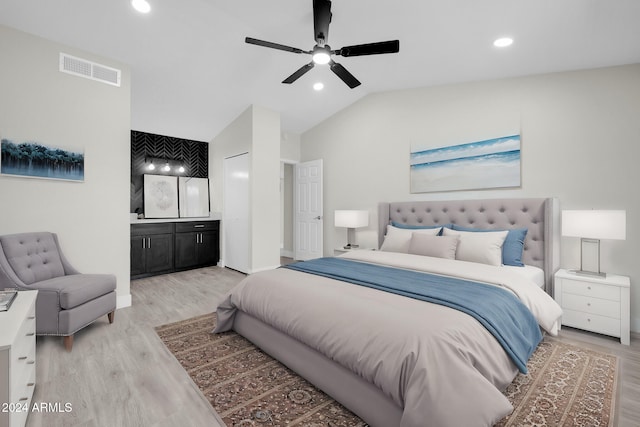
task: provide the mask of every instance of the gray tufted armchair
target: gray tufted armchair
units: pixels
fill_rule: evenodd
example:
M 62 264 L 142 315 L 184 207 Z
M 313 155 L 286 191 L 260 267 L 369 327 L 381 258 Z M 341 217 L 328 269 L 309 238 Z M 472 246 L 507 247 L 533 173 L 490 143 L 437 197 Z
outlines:
M 45 232 L 35 232 L 0 236 L 0 289 L 9 287 L 21 290 L 39 290 L 36 305 L 36 335 L 63 335 L 65 348 L 71 352 L 74 333 L 106 314 L 110 323 L 113 323 L 116 304 L 116 279 L 114 275 L 106 274 L 81 274 L 70 265 L 61 251 L 56 234 Z

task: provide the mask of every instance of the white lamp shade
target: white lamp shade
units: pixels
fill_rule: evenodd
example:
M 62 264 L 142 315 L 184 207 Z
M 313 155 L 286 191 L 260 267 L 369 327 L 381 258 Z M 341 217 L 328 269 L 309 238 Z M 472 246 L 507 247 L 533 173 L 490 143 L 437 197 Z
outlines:
M 369 215 L 368 211 L 364 210 L 335 210 L 334 226 L 338 227 L 355 228 L 364 227 L 368 226 L 369 219 Z
M 622 210 L 562 210 L 562 236 L 596 239 L 601 239 L 626 240 L 626 211 Z

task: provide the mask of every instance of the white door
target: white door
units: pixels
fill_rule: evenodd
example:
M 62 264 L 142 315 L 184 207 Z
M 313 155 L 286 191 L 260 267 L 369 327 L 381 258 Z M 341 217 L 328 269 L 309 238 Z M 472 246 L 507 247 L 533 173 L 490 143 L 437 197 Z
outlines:
M 250 207 L 249 198 L 249 153 L 224 159 L 223 225 L 223 258 L 225 266 L 245 273 L 249 272 L 250 243 L 249 236 L 249 211 Z
M 323 253 L 323 166 L 322 159 L 296 164 L 294 171 L 294 258 L 298 260 L 305 260 L 322 257 Z

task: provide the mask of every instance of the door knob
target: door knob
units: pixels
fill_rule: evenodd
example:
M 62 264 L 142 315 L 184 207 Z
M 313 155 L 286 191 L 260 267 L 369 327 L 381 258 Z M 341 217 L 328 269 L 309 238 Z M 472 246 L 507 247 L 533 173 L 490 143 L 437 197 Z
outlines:
M 318 216 L 313 219 L 319 220 L 323 218 L 320 216 Z

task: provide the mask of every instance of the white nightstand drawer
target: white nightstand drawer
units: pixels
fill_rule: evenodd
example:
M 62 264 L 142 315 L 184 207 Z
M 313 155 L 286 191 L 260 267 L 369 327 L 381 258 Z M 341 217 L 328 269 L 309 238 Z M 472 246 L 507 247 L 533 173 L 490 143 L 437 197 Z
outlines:
M 587 296 L 597 298 L 606 299 L 614 301 L 620 301 L 620 288 L 617 286 L 611 286 L 590 282 L 567 279 L 563 279 L 563 293 L 568 293 Z
M 620 320 L 608 317 L 566 309 L 563 311 L 562 322 L 563 325 L 570 326 L 612 336 L 621 337 L 620 326 Z
M 25 349 L 22 353 L 16 354 L 12 363 L 11 373 L 10 396 L 11 400 L 15 403 L 22 399 L 31 395 L 27 393 L 28 388 L 28 384 L 32 383 L 35 379 L 36 363 L 36 350 L 35 341 L 33 341 L 30 347 Z
M 620 302 L 604 299 L 594 298 L 576 294 L 564 293 L 562 297 L 563 308 L 566 309 L 584 312 L 613 318 L 620 319 Z
M 0 427 L 24 427 L 28 414 L 35 387 L 36 373 L 35 304 L 37 296 L 37 291 L 20 291 L 8 311 L 0 312 L 0 364 L 0 400 L 14 405 L 13 410 L 0 412 Z

